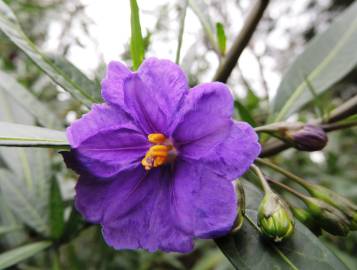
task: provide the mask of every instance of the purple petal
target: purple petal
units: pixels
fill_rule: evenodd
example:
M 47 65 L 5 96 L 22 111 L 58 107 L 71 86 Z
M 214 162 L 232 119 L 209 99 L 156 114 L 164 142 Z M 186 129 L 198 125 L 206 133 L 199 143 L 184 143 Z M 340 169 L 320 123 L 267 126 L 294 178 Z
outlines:
M 108 64 L 106 75 L 105 78 L 102 82 L 102 95 L 105 101 L 110 104 L 114 104 L 123 107 L 124 92 L 123 87 L 123 82 L 125 78 L 129 76 L 131 72 L 126 66 L 119 62 L 113 61 Z
M 134 121 L 125 113 L 121 109 L 106 105 L 94 105 L 91 111 L 75 122 L 67 129 L 67 136 L 72 148 L 71 153 L 65 153 L 64 156 L 69 167 L 80 173 L 84 171 L 88 171 L 92 174 L 101 177 L 109 177 L 140 162 L 145 153 L 150 146 L 145 135 L 135 125 L 130 122 Z
M 186 99 L 182 109 L 179 114 L 182 115 L 174 131 L 172 136 L 182 155 L 191 158 L 199 158 L 207 153 L 211 149 L 222 142 L 228 135 L 229 128 L 231 125 L 231 118 L 233 111 L 233 99 L 229 90 L 224 84 L 215 82 L 202 84 L 192 89 Z
M 177 217 L 172 212 L 171 183 L 168 169 L 163 168 L 153 170 L 143 179 L 127 197 L 117 197 L 113 194 L 116 200 L 113 204 L 109 206 L 105 214 L 103 222 L 103 234 L 107 243 L 117 249 L 132 249 L 143 248 L 153 252 L 159 249 L 166 251 L 172 251 L 187 252 L 193 249 L 192 235 L 184 230 L 177 225 Z
M 175 64 L 167 60 L 159 60 L 155 58 L 151 58 L 144 61 L 137 73 L 132 75 L 127 78 L 124 83 L 124 96 L 125 104 L 130 112 L 147 133 L 159 132 L 168 135 L 169 127 L 176 116 L 176 113 L 182 102 L 184 97 L 187 93 L 188 89 L 187 79 L 181 69 Z
M 175 188 L 174 190 L 177 214 L 182 225 L 192 229 L 195 237 L 202 238 L 214 238 L 228 233 L 232 227 L 237 213 L 237 202 L 233 184 L 212 172 L 209 167 L 200 166 L 194 163 L 190 163 L 185 161 L 178 161 L 175 176 Z
M 244 122 L 234 122 L 230 130 L 229 136 L 208 155 L 204 157 L 200 160 L 215 171 L 215 172 L 229 180 L 233 180 L 244 174 L 260 153 L 261 147 L 258 141 L 258 136 L 252 127 L 248 124 Z
M 119 202 L 123 203 L 127 195 L 134 190 L 135 187 L 145 175 L 145 172 L 141 166 L 120 173 L 114 177 L 109 179 L 101 179 L 88 175 L 82 175 L 79 179 L 76 186 L 76 190 L 75 205 L 78 211 L 89 221 L 95 223 L 100 223 L 102 220 L 105 212 L 110 206 Z

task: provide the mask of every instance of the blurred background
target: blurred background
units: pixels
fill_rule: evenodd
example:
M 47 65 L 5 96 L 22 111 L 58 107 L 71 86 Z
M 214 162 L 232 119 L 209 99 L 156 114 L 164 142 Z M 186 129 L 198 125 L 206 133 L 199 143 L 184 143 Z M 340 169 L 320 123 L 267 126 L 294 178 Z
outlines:
M 130 65 L 129 41 L 130 37 L 130 1 L 106 0 L 102 1 L 82 0 L 6 0 L 17 16 L 25 32 L 35 44 L 48 54 L 63 55 L 89 77 L 99 83 L 104 76 L 106 64 L 113 60 L 123 61 Z M 240 58 L 239 62 L 228 82 L 235 95 L 252 113 L 258 123 L 265 123 L 269 102 L 275 94 L 283 73 L 312 37 L 327 28 L 331 22 L 353 0 L 272 0 L 252 39 Z M 199 241 L 193 254 L 184 255 L 130 251 L 115 251 L 104 244 L 98 227 L 92 227 L 83 231 L 76 239 L 63 246 L 58 254 L 42 254 L 20 265 L 15 269 L 51 269 L 51 264 L 61 265 L 60 269 L 192 269 L 198 270 L 219 269 L 233 269 L 212 241 Z M 219 57 L 210 45 L 208 38 L 202 28 L 202 17 L 213 23 L 222 22 L 226 32 L 228 49 L 241 28 L 252 1 L 246 0 L 207 0 L 198 2 L 197 13 L 188 8 L 181 55 L 181 64 L 189 76 L 191 85 L 211 80 L 219 62 Z M 357 128 L 329 133 L 329 146 L 320 152 L 306 153 L 289 150 L 275 157 L 277 162 L 308 179 L 325 185 L 357 202 L 357 148 L 356 143 Z M 80 104 L 56 86 L 18 49 L 0 32 L 0 70 L 10 73 L 27 89 L 39 99 L 47 104 L 65 126 L 79 117 L 85 110 Z M 138 2 L 140 8 L 141 24 L 147 48 L 146 57 L 153 56 L 175 60 L 179 23 L 184 1 L 170 1 L 166 0 L 146 1 L 142 0 Z M 51 187 L 44 181 L 40 187 L 42 193 L 29 195 L 28 189 L 21 187 L 20 191 L 27 204 L 35 205 L 39 213 L 35 218 L 27 213 L 31 210 L 11 200 L 13 189 L 3 189 L 0 194 L 0 224 L 13 226 L 13 231 L 2 236 L 0 231 L 0 251 L 6 250 L 37 236 L 28 225 L 45 226 L 48 191 Z M 17 166 L 27 157 L 29 165 L 38 161 L 37 171 L 28 171 L 27 175 L 46 178 L 55 177 L 60 183 L 61 195 L 69 213 L 73 198 L 76 176 L 65 169 L 61 157 L 48 150 L 12 149 L 1 148 L 1 163 L 20 171 L 21 179 L 26 178 L 26 172 Z M 324 235 L 320 238 L 352 269 L 357 269 L 357 233 L 353 232 L 346 239 Z M 328 106 L 335 106 L 357 94 L 357 70 L 355 69 L 329 91 L 319 99 Z M 27 124 L 35 122 L 0 86 L 0 119 Z M 290 116 L 294 120 L 307 121 L 316 117 L 314 108 L 306 107 L 302 114 Z M 15 179 L 16 185 L 23 186 L 22 182 Z M 44 199 L 39 203 L 38 196 Z

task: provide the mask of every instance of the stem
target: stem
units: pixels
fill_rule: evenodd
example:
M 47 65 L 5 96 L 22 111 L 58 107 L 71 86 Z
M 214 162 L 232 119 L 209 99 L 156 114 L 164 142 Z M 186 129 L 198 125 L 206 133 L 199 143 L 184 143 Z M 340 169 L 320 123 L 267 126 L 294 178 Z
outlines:
M 226 55 L 218 69 L 213 79 L 215 81 L 226 82 L 235 66 L 242 52 L 249 42 L 258 24 L 261 19 L 266 8 L 268 6 L 269 0 L 256 0 L 256 1 L 252 9 L 248 15 L 245 23 L 241 31 L 235 40 L 232 46 Z
M 218 49 L 216 44 L 216 40 L 212 31 L 211 26 L 204 18 L 205 16 L 203 12 L 206 12 L 200 9 L 196 4 L 194 0 L 188 0 L 188 4 L 189 4 L 192 10 L 196 15 L 201 23 L 202 26 L 204 30 L 208 40 L 214 51 L 218 53 L 219 50 Z
M 269 183 L 273 183 L 275 185 L 280 187 L 294 195 L 300 199 L 304 201 L 307 199 L 307 198 L 308 197 L 303 194 L 282 183 L 274 180 L 270 178 L 268 180 Z
M 357 95 L 356 95 L 335 109 L 331 112 L 327 122 L 329 123 L 333 123 L 346 118 L 352 115 L 357 113 Z
M 357 113 L 357 95 L 352 98 L 335 109 L 330 113 L 330 117 L 327 121 L 328 124 L 321 125 L 325 132 L 329 132 L 349 127 L 354 126 L 354 124 L 349 125 L 345 124 L 333 124 L 348 117 Z M 291 147 L 289 144 L 279 141 L 274 141 L 264 147 L 262 153 L 261 151 L 260 157 L 266 157 L 274 155 L 279 153 Z M 317 121 L 313 124 L 321 124 L 321 121 Z
M 276 171 L 284 175 L 290 179 L 301 185 L 302 187 L 307 188 L 311 185 L 308 183 L 302 178 L 280 167 L 266 160 L 259 158 L 257 158 L 256 161 L 258 163 L 267 166 Z
M 250 167 L 257 176 L 259 179 L 263 188 L 265 194 L 266 193 L 272 192 L 272 191 L 263 174 L 260 169 L 255 165 L 253 163 Z
M 185 0 L 182 13 L 180 19 L 180 25 L 178 38 L 178 42 L 177 46 L 175 63 L 178 64 L 179 64 L 180 58 L 181 48 L 182 46 L 183 36 L 185 25 L 185 21 L 188 4 L 188 0 Z
M 352 127 L 357 125 L 357 121 L 353 121 L 349 122 L 345 121 L 347 122 L 338 123 L 334 123 L 326 124 L 321 126 L 324 130 L 324 131 L 328 132 L 342 129 Z

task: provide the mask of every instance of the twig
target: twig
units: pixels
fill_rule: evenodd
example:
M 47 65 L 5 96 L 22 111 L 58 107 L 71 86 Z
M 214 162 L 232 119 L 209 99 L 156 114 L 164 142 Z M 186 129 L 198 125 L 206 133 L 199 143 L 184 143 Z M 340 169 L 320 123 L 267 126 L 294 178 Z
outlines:
M 181 48 L 182 46 L 183 36 L 185 25 L 185 21 L 188 4 L 188 0 L 185 0 L 184 4 L 182 8 L 183 9 L 182 12 L 180 20 L 180 26 L 179 31 L 177 48 L 176 53 L 176 58 L 175 60 L 176 64 L 179 64 L 180 58 Z
M 215 81 L 226 82 L 235 66 L 242 52 L 247 45 L 255 30 L 270 0 L 257 0 L 254 5 L 248 16 L 244 25 L 241 31 L 235 40 L 231 48 L 226 55 L 218 69 L 213 79 Z
M 321 125 L 325 132 L 329 132 L 353 126 L 356 124 L 352 123 L 334 123 L 338 121 L 346 118 L 357 113 L 357 95 L 348 101 L 344 103 L 332 111 L 328 120 L 325 122 L 329 123 Z M 291 145 L 285 143 L 280 141 L 274 141 L 264 147 L 259 157 L 266 157 L 274 155 L 279 153 L 291 147 Z M 321 124 L 321 121 L 315 121 L 314 124 Z

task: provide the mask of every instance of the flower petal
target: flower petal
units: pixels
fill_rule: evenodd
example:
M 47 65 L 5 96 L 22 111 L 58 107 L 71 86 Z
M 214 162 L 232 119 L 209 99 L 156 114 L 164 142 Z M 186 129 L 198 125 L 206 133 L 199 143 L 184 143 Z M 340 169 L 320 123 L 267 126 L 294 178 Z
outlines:
M 125 198 L 135 187 L 145 175 L 145 172 L 141 166 L 136 167 L 120 173 L 112 178 L 103 180 L 87 174 L 80 176 L 76 186 L 76 190 L 75 205 L 78 211 L 89 221 L 95 223 L 100 223 L 102 220 L 105 212 L 108 207 L 114 204 L 117 204 L 117 201 L 124 202 Z
M 97 105 L 93 106 L 91 111 L 75 122 L 67 129 L 67 136 L 72 148 L 72 152 L 63 154 L 70 168 L 78 172 L 88 171 L 92 174 L 101 177 L 109 177 L 139 162 L 147 150 L 150 146 L 145 135 L 132 123 L 133 121 L 127 114 L 120 109 L 109 105 Z
M 165 168 L 159 168 L 151 171 L 135 188 L 126 198 L 116 197 L 116 202 L 109 206 L 105 214 L 103 222 L 103 234 L 107 243 L 117 249 L 132 249 L 143 248 L 153 252 L 159 249 L 165 251 L 172 251 L 187 252 L 193 249 L 192 235 L 180 228 L 177 224 L 176 216 L 171 214 L 171 199 L 169 171 Z
M 133 74 L 126 79 L 124 83 L 124 98 L 125 104 L 130 112 L 147 133 L 159 132 L 169 136 L 168 131 L 172 121 L 176 118 L 176 113 L 188 91 L 188 85 L 186 77 L 179 66 L 167 60 L 159 60 L 155 58 L 149 58 L 143 62 L 137 74 Z
M 229 180 L 233 180 L 244 174 L 260 153 L 261 147 L 258 141 L 258 137 L 255 131 L 250 125 L 244 122 L 234 122 L 230 130 L 229 136 L 208 155 L 202 158 L 201 161 L 205 163 L 208 167 L 212 168 L 215 172 Z
M 123 108 L 123 95 L 124 97 L 123 83 L 124 79 L 130 75 L 131 71 L 123 64 L 119 62 L 113 61 L 108 64 L 105 78 L 102 82 L 102 95 L 105 101 L 110 104 L 118 105 Z
M 215 82 L 202 84 L 192 89 L 186 99 L 182 109 L 179 114 L 181 115 L 172 136 L 182 155 L 191 158 L 199 159 L 201 156 L 206 155 L 208 151 L 220 143 L 226 138 L 231 122 L 231 118 L 233 111 L 233 98 L 228 88 L 222 83 Z
M 193 229 L 194 236 L 200 238 L 214 238 L 228 233 L 232 227 L 237 213 L 237 203 L 233 183 L 227 181 L 211 171 L 209 167 L 202 166 L 182 160 L 177 162 L 177 169 L 174 176 L 175 181 L 174 190 L 177 214 L 182 226 Z

